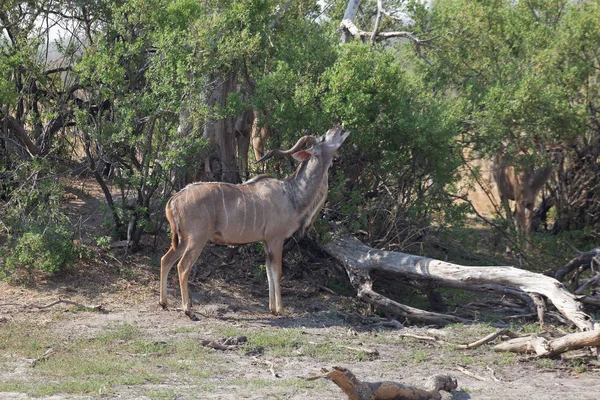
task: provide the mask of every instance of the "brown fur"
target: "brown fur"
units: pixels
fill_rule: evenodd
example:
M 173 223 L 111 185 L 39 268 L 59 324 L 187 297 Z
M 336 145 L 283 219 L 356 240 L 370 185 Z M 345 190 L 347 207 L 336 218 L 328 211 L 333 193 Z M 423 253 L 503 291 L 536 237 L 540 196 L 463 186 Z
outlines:
M 505 210 L 509 220 L 513 220 L 513 215 L 508 203 L 509 199 L 515 202 L 515 209 L 514 216 L 515 224 L 521 234 L 525 236 L 529 234 L 531 230 L 531 222 L 536 201 L 539 193 L 552 174 L 552 166 L 549 165 L 535 169 L 532 167 L 520 167 L 506 159 L 502 153 L 498 153 L 494 159 L 494 165 L 492 171 L 493 179 L 497 184 L 501 202 Z M 560 156 L 560 147 L 552 148 L 547 149 L 551 161 L 556 161 Z

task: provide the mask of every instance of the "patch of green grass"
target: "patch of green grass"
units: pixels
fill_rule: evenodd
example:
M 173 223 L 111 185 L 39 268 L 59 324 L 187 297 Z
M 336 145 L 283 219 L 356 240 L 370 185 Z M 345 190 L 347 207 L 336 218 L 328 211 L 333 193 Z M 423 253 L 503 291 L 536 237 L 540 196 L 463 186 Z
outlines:
M 416 351 L 411 355 L 411 359 L 412 363 L 416 365 L 420 363 L 426 362 L 430 359 L 430 355 L 428 352 L 424 351 Z
M 119 325 L 113 325 L 108 327 L 107 331 L 97 336 L 98 340 L 109 343 L 115 341 L 121 340 L 122 341 L 126 341 L 135 339 L 141 336 L 141 331 L 136 327 L 128 323 L 124 323 Z
M 588 371 L 588 367 L 587 362 L 585 359 L 573 359 L 569 360 L 570 367 L 573 368 L 574 373 L 582 374 Z
M 247 379 L 241 378 L 236 378 L 228 381 L 233 385 L 243 386 L 249 388 L 253 388 L 280 387 L 292 389 L 300 389 L 320 387 L 325 387 L 326 382 L 324 380 L 308 381 L 304 379 L 295 378 L 287 379 L 278 379 L 276 380 L 260 378 L 251 378 Z
M 548 358 L 538 358 L 540 359 L 536 359 L 536 363 L 538 367 L 538 368 L 545 369 L 552 369 L 556 368 L 556 360 L 555 360 Z
M 523 333 L 528 334 L 540 333 L 541 331 L 540 325 L 537 323 L 527 323 L 529 324 L 524 324 L 520 325 L 521 328 Z
M 144 392 L 145 397 L 146 396 L 151 400 L 170 400 L 176 398 L 176 392 L 172 390 L 148 390 Z
M 213 336 L 217 338 L 222 337 L 232 337 L 245 336 L 249 333 L 236 327 L 230 326 L 221 326 L 213 329 Z
M 266 274 L 266 268 L 264 264 L 259 264 L 261 265 L 258 265 L 252 269 L 252 279 L 257 283 L 261 283 L 265 281 L 267 275 Z
M 327 283 L 327 287 L 331 289 L 335 292 L 344 296 L 352 297 L 356 291 L 349 282 L 350 281 L 344 280 L 332 279 Z
M 467 366 L 469 365 L 473 365 L 476 361 L 472 356 L 462 354 L 464 355 L 461 355 L 456 358 L 456 362 L 461 365 Z
M 517 363 L 518 362 L 518 358 L 516 354 L 512 353 L 505 352 L 503 353 L 499 353 L 499 358 L 497 362 L 500 365 L 513 365 Z
M 299 349 L 300 353 L 304 356 L 315 358 L 325 362 L 332 361 L 340 362 L 357 361 L 365 361 L 372 360 L 377 357 L 368 353 L 366 349 L 364 351 L 357 346 L 345 341 L 334 341 L 336 342 L 314 343 L 307 342 Z
M 246 336 L 248 341 L 242 348 L 242 352 L 247 355 L 259 352 L 272 357 L 312 357 L 324 361 L 364 361 L 374 359 L 367 351 L 360 351 L 360 345 L 353 344 L 351 339 L 341 341 L 336 337 L 327 338 L 319 343 L 310 341 L 300 328 L 263 328 L 259 330 L 251 331 L 241 330 L 235 327 L 224 327 L 215 332 L 215 337 L 229 336 L 227 337 Z
M 0 329 L 0 360 L 6 357 L 6 353 L 12 353 L 25 358 L 35 358 L 41 356 L 48 348 L 57 346 L 57 339 L 51 334 L 51 330 L 45 326 L 37 326 L 30 322 L 18 323 L 9 322 L 3 324 Z
M 302 346 L 305 341 L 300 330 L 298 329 L 290 329 L 281 328 L 277 329 L 262 329 L 259 331 L 252 332 L 247 335 L 248 341 L 245 348 L 250 351 L 254 351 L 257 348 L 261 348 L 270 355 L 283 357 L 298 356 L 296 350 Z
M 23 323 L 11 325 L 6 323 L 0 331 L 0 359 L 3 363 L 3 368 L 10 370 L 16 365 L 31 365 L 25 377 L 20 376 L 0 382 L 0 391 L 13 391 L 35 396 L 50 396 L 58 394 L 93 394 L 110 393 L 120 386 L 132 386 L 150 383 L 161 383 L 170 376 L 181 374 L 189 384 L 201 384 L 208 378 L 228 370 L 225 364 L 218 362 L 218 356 L 198 344 L 197 340 L 186 338 L 167 342 L 152 340 L 139 328 L 130 324 L 124 324 L 109 326 L 103 331 L 90 338 L 78 338 L 66 340 L 58 332 L 46 327 L 34 327 Z M 45 360 L 40 360 L 34 365 L 27 361 L 41 356 L 50 346 L 53 351 Z
M 172 329 L 173 334 L 174 333 L 183 333 L 181 334 L 189 333 L 193 333 L 197 332 L 198 329 L 196 327 L 188 326 L 179 326 Z

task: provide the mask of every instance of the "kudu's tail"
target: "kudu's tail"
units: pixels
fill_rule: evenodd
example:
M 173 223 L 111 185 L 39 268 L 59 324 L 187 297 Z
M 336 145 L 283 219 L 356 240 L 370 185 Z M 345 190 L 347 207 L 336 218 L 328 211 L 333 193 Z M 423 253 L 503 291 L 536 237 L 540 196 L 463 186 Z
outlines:
M 175 210 L 173 210 L 170 198 L 165 207 L 165 214 L 168 221 L 169 222 L 172 235 L 172 241 L 171 246 L 175 251 L 180 243 L 179 236 L 179 228 L 178 219 Z

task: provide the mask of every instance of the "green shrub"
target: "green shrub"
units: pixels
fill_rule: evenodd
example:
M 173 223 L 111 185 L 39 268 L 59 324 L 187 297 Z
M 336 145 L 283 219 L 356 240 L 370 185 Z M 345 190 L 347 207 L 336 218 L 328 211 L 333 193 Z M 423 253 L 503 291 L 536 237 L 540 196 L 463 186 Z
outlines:
M 9 241 L 8 250 L 3 251 L 4 265 L 0 271 L 3 276 L 10 279 L 14 276 L 20 276 L 19 272 L 26 272 L 31 277 L 35 271 L 42 271 L 51 274 L 59 272 L 70 266 L 75 262 L 78 253 L 72 239 L 72 234 L 67 227 L 58 225 L 50 225 L 42 229 L 38 227 L 29 227 L 18 237 Z
M 55 274 L 72 265 L 79 258 L 85 256 L 84 248 L 73 243 L 75 229 L 62 207 L 64 190 L 57 173 L 47 158 L 33 158 L 15 165 L 14 169 L 10 173 L 13 180 L 20 183 L 4 193 L 6 200 L 0 210 L 0 233 L 2 241 L 0 245 L 0 277 L 14 282 L 31 281 L 37 272 Z

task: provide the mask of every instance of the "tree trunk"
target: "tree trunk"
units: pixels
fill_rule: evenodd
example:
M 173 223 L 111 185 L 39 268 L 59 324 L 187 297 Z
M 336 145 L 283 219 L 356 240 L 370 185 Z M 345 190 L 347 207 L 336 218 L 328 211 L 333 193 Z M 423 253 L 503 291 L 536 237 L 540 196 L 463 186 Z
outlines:
M 543 296 L 552 302 L 558 311 L 582 331 L 594 329 L 594 321 L 591 316 L 585 313 L 582 305 L 574 295 L 568 292 L 560 282 L 550 277 L 508 266 L 463 266 L 428 258 L 397 252 L 384 251 L 372 248 L 347 235 L 339 234 L 330 242 L 322 246 L 328 253 L 343 264 L 353 285 L 357 290 L 361 299 L 382 308 L 386 312 L 402 316 L 410 319 L 423 320 L 424 314 L 407 312 L 406 307 L 392 301 L 374 292 L 371 286 L 370 271 L 379 271 L 397 276 L 403 280 L 413 280 L 433 285 L 479 291 L 483 290 L 505 294 L 512 291 Z M 427 318 L 439 316 L 442 323 L 458 317 L 428 313 Z
M 349 0 L 342 20 L 348 20 L 352 22 L 356 16 L 361 0 Z M 340 41 L 341 45 L 342 44 L 348 43 L 352 35 L 345 27 L 342 31 Z
M 207 122 L 204 131 L 204 136 L 209 143 L 214 143 L 216 147 L 217 160 L 211 157 L 205 162 L 205 168 L 207 168 L 215 180 L 232 183 L 241 183 L 241 178 L 237 168 L 236 153 L 235 116 L 231 116 L 220 120 Z M 208 100 L 208 106 L 213 107 L 216 105 L 220 107 L 225 107 L 228 95 L 234 92 L 237 85 L 237 80 L 235 75 L 228 77 L 221 83 L 217 87 L 211 94 Z

